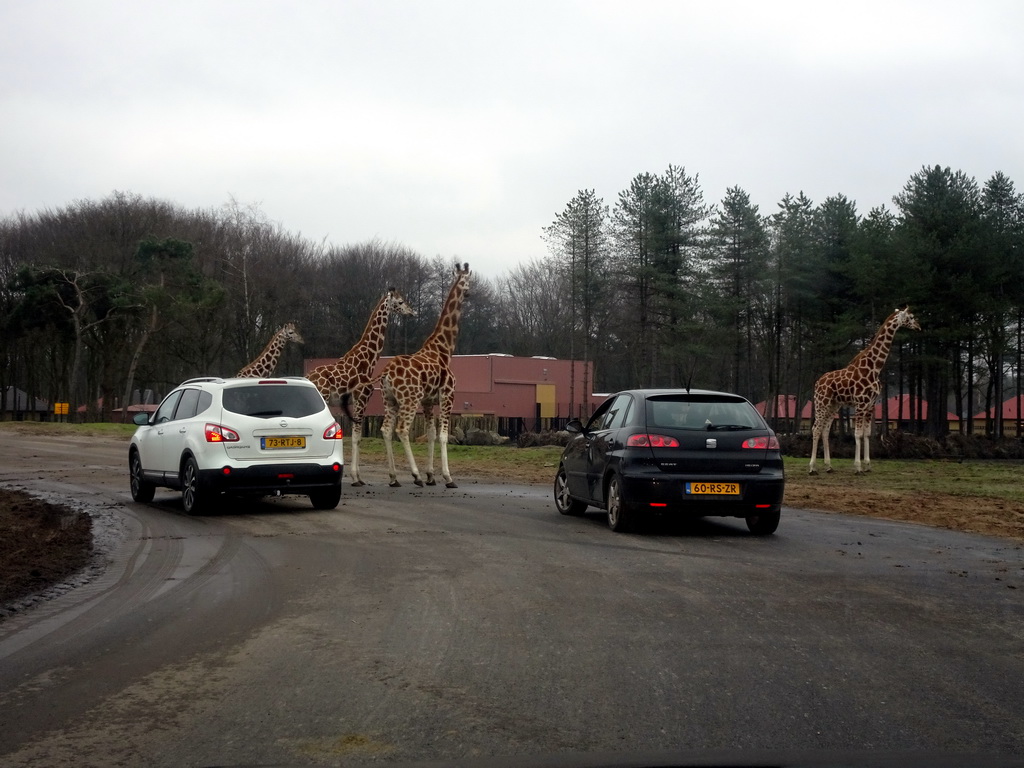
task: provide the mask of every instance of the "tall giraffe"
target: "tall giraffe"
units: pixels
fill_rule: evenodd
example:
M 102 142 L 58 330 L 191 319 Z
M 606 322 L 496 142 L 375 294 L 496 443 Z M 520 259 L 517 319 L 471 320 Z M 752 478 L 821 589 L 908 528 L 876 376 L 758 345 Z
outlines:
M 272 376 L 275 370 L 284 346 L 290 341 L 302 344 L 303 340 L 293 323 L 287 323 L 275 333 L 261 353 L 251 362 L 245 366 L 235 375 L 239 378 L 262 378 Z
M 896 331 L 903 326 L 920 331 L 920 325 L 908 308 L 895 310 L 883 323 L 867 347 L 857 353 L 846 367 L 823 374 L 815 383 L 814 392 L 815 419 L 812 429 L 812 445 L 809 474 L 818 474 L 815 466 L 818 442 L 823 441 L 825 471 L 831 472 L 829 441 L 830 428 L 841 406 L 854 406 L 855 444 L 854 470 L 857 474 L 870 471 L 870 456 L 869 447 L 875 402 L 881 391 L 880 374 L 889 354 Z M 863 446 L 863 471 L 861 458 Z
M 449 365 L 456 344 L 463 302 L 469 288 L 470 271 L 467 263 L 461 266 L 455 264 L 455 277 L 434 330 L 415 354 L 397 356 L 391 359 L 377 377 L 385 405 L 385 414 L 381 429 L 389 466 L 390 486 L 398 487 L 392 441 L 395 431 L 401 440 L 416 486 L 424 485 L 411 450 L 409 432 L 417 410 L 422 407 L 426 423 L 428 450 L 426 485 L 434 485 L 434 442 L 439 438 L 441 454 L 441 472 L 448 488 L 456 488 L 449 470 L 447 450 L 449 427 L 455 389 L 455 378 Z M 434 405 L 439 405 L 439 417 L 434 417 Z
M 407 316 L 416 314 L 403 297 L 394 287 L 390 287 L 376 305 L 359 340 L 336 363 L 317 366 L 305 376 L 315 385 L 328 403 L 338 396 L 341 406 L 352 421 L 352 453 L 349 469 L 355 487 L 365 485 L 359 474 L 359 446 L 361 438 L 363 415 L 366 404 L 373 390 L 372 377 L 383 348 L 391 311 Z

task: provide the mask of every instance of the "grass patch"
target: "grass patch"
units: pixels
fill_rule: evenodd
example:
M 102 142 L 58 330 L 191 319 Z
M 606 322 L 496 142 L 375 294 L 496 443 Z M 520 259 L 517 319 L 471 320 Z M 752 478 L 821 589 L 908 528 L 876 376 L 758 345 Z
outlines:
M 848 459 L 833 459 L 833 473 L 825 473 L 820 459 L 817 466 L 819 474 L 813 477 L 807 474 L 808 458 L 786 457 L 787 490 L 813 486 L 834 488 L 838 491 L 846 487 L 897 495 L 934 494 L 963 498 L 978 498 L 997 499 L 1024 504 L 1024 486 L 1021 482 L 1022 463 L 988 460 L 965 461 L 961 463 L 932 460 L 902 460 L 886 459 L 871 462 L 871 472 L 860 475 L 854 475 L 853 461 Z
M 496 446 L 470 446 L 448 444 L 448 455 L 453 474 L 479 476 L 485 478 L 497 478 L 512 482 L 547 484 L 553 481 L 562 448 L 558 446 L 544 446 L 521 448 L 512 445 Z M 363 438 L 360 442 L 360 463 L 369 462 L 385 465 L 386 457 L 383 438 Z M 421 469 L 425 467 L 427 447 L 425 442 L 413 442 L 412 447 L 414 456 Z M 395 459 L 400 471 L 405 469 L 405 460 L 401 443 L 395 439 L 393 446 Z M 440 457 L 439 448 L 435 447 L 435 469 L 439 468 Z M 345 448 L 350 451 L 351 442 Z
M 21 434 L 53 435 L 51 436 L 72 435 L 91 437 L 104 437 L 129 440 L 137 428 L 135 424 L 109 423 L 104 422 L 77 424 L 58 422 L 12 421 L 0 422 L 0 430 Z

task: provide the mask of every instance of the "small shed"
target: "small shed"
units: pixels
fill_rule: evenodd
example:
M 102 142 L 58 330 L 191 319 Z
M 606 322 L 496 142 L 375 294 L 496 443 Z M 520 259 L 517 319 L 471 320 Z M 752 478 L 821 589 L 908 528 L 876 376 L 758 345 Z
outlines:
M 49 414 L 49 405 L 41 399 L 30 397 L 25 391 L 9 385 L 3 392 L 2 405 L 2 420 L 28 420 L 39 421 L 46 420 Z

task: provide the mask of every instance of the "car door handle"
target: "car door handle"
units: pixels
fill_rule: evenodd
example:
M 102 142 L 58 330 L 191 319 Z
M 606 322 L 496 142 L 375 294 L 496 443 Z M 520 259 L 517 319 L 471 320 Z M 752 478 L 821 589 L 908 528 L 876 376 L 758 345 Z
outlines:
M 179 433 L 181 434 L 185 434 L 187 432 L 187 428 L 183 426 L 179 429 Z

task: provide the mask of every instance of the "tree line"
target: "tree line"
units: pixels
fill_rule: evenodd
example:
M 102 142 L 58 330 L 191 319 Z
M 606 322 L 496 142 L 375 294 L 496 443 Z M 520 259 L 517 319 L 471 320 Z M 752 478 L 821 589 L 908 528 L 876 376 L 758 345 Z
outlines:
M 547 253 L 520 263 L 493 279 L 475 273 L 457 344 L 461 354 L 543 355 L 593 361 L 593 393 L 635 386 L 688 386 L 736 391 L 756 402 L 793 394 L 803 404 L 819 374 L 846 364 L 892 310 L 909 304 L 923 327 L 921 334 L 898 334 L 885 374 L 886 394 L 910 394 L 937 407 L 907 415 L 920 432 L 939 436 L 948 430 L 947 409 L 962 417 L 961 429 L 973 429 L 972 415 L 1020 392 L 1024 323 L 1024 201 L 1005 174 L 997 173 L 981 186 L 965 173 L 938 166 L 923 168 L 893 197 L 893 209 L 880 206 L 863 215 L 841 194 L 816 204 L 802 194 L 785 196 L 772 214 L 762 214 L 741 187 L 730 188 L 719 203 L 706 203 L 698 176 L 672 164 L 662 173 L 639 173 L 610 205 L 590 189 L 580 190 L 540 233 Z M 431 330 L 450 281 L 452 258 L 428 258 L 401 244 L 376 241 L 339 246 L 302 239 L 235 200 L 216 210 L 188 210 L 169 202 L 116 191 L 106 199 L 0 218 L 0 393 L 11 385 L 47 401 L 85 405 L 88 419 L 110 419 L 112 409 L 148 390 L 160 395 L 189 376 L 234 373 L 257 354 L 280 325 L 295 321 L 306 343 L 286 350 L 279 371 L 301 374 L 301 357 L 339 357 L 358 338 L 375 303 L 389 286 L 397 287 L 419 314 L 394 320 L 384 354 L 414 352 Z M 999 416 L 983 425 L 990 434 L 1003 434 Z

